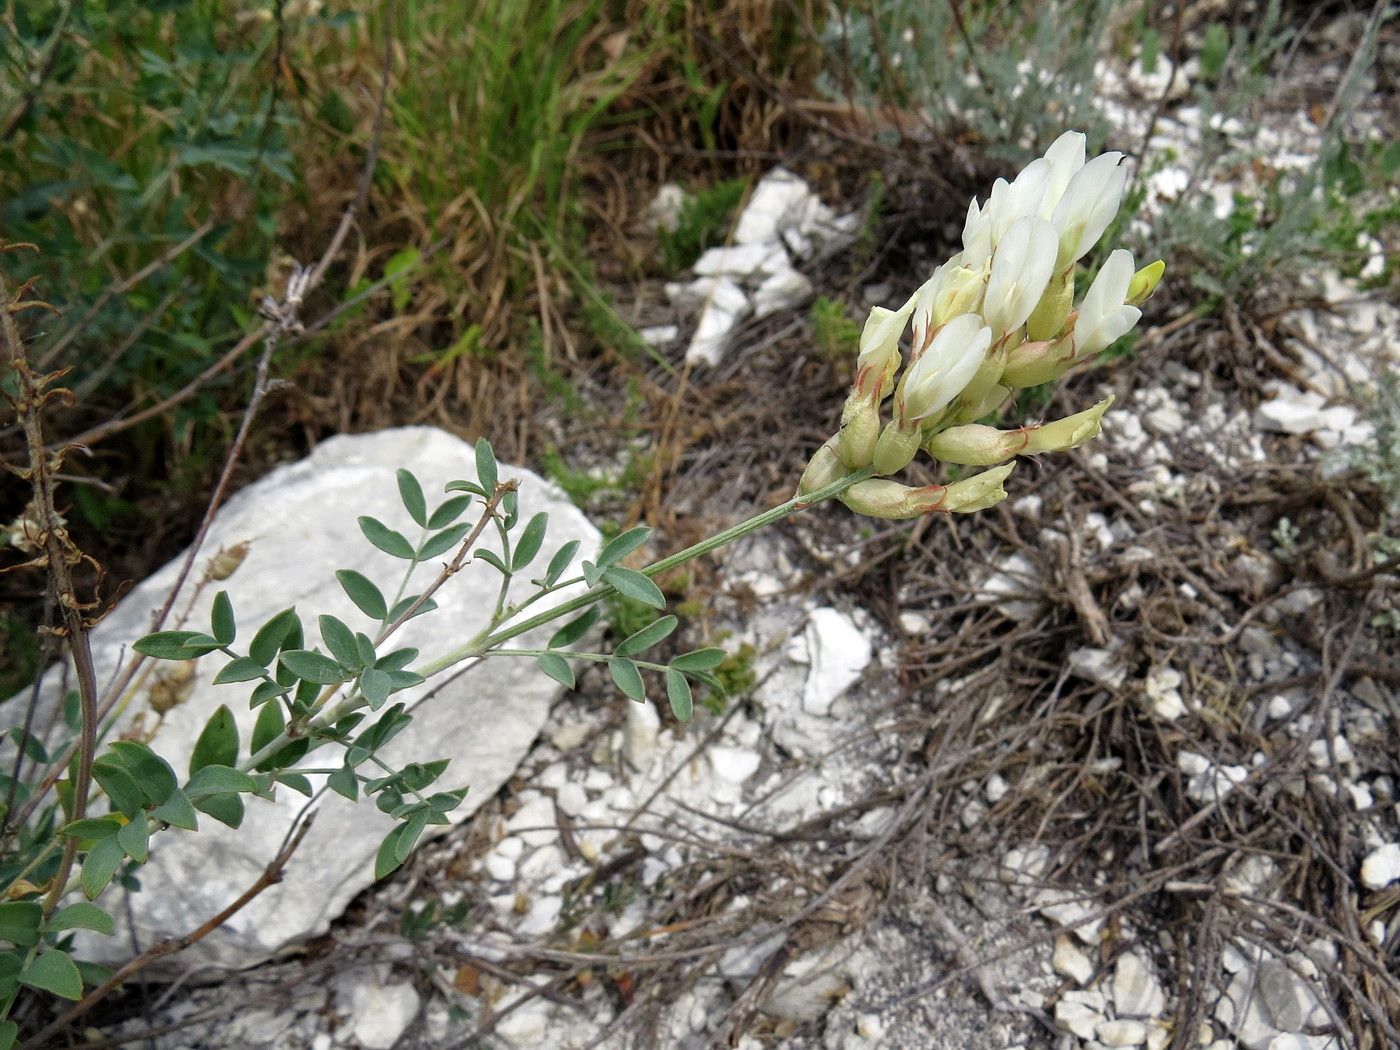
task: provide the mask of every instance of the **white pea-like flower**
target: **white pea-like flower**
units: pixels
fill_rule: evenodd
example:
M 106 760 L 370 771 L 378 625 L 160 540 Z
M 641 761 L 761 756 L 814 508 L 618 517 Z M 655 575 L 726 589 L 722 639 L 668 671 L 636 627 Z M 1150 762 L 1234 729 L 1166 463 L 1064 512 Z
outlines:
M 1050 220 L 1073 178 L 1085 165 L 1086 147 L 1086 136 L 1078 132 L 1070 131 L 1064 133 L 1049 147 L 1044 155 L 1050 170 L 1038 212 L 1040 218 Z
M 1118 212 L 1126 183 L 1127 169 L 1120 163 L 1124 154 L 1109 152 L 1094 158 L 1075 173 L 1054 210 L 1051 220 L 1059 235 L 1057 266 L 1062 268 L 1083 257 L 1101 237 Z
M 917 295 L 911 297 L 900 310 L 896 311 L 877 306 L 871 309 L 860 338 L 856 369 L 858 377 L 877 376 L 883 377 L 897 360 L 899 339 L 916 304 Z
M 1072 341 L 1076 359 L 1080 360 L 1105 348 L 1130 330 L 1141 316 L 1141 311 L 1136 307 L 1125 304 L 1134 275 L 1134 262 L 1131 253 L 1123 248 L 1112 252 L 1090 286 L 1079 307 L 1079 314 L 1072 333 Z
M 1026 215 L 1014 222 L 996 246 L 982 308 L 983 316 L 998 338 L 1024 324 L 1043 295 L 1056 266 L 1058 235 L 1052 223 Z
M 1032 161 L 1010 184 L 1004 179 L 997 179 L 986 205 L 979 209 L 975 200 L 971 204 L 964 228 L 963 265 L 974 268 L 980 267 L 990 258 L 1009 229 L 1020 219 L 1037 216 L 1053 171 L 1050 162 L 1043 157 Z
M 963 314 L 944 325 L 935 335 L 928 348 L 914 360 L 906 374 L 900 394 L 901 417 L 905 424 L 923 420 L 945 408 L 959 395 L 975 375 L 985 360 L 993 334 L 976 314 Z
M 932 277 L 915 292 L 912 326 L 913 349 L 915 357 L 923 352 L 934 330 L 961 314 L 975 312 L 979 309 L 985 275 L 981 272 L 963 267 L 961 255 L 956 255 L 946 264 L 937 268 Z

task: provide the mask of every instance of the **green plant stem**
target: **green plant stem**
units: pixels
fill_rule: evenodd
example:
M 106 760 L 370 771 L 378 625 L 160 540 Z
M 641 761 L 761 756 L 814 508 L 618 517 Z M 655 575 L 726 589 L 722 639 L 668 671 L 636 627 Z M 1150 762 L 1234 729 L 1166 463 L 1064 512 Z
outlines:
M 784 519 L 805 508 L 841 495 L 854 485 L 874 476 L 873 466 L 852 473 L 834 483 L 808 494 L 799 496 L 641 569 L 642 574 L 654 576 L 718 549 L 736 540 Z M 596 603 L 614 589 L 605 584 L 520 622 L 484 635 L 480 634 L 462 646 L 415 670 L 427 679 L 464 660 L 484 656 L 502 643 L 570 613 Z
M 778 522 L 805 508 L 840 496 L 854 485 L 874 476 L 874 467 L 866 467 L 811 493 L 799 496 L 641 569 L 642 574 L 653 576 L 707 554 L 756 531 Z M 492 631 L 495 621 L 464 645 L 418 668 L 415 672 L 427 679 L 463 661 L 486 656 L 504 642 L 599 601 L 614 590 L 609 584 L 600 584 L 583 594 L 545 610 L 519 623 Z M 365 705 L 363 697 L 357 693 L 323 710 L 298 733 L 298 737 L 312 735 Z M 240 763 L 238 768 L 247 772 L 295 738 L 285 732 Z

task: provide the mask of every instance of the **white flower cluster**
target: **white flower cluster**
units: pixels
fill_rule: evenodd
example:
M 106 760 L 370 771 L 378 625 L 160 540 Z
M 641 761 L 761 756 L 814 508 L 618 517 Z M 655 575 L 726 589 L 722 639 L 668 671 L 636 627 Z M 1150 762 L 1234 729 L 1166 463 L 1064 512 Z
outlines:
M 808 493 L 867 468 L 886 476 L 903 469 L 921 449 L 939 461 L 971 465 L 999 465 L 1015 456 L 1074 448 L 1096 436 L 1111 398 L 1086 411 L 1049 424 L 1002 431 L 973 422 L 1001 408 L 1017 389 L 1048 383 L 1107 347 L 1132 328 L 1165 269 L 1160 261 L 1135 273 L 1132 255 L 1122 248 L 1112 253 L 1074 309 L 1076 264 L 1099 240 L 1119 210 L 1126 180 L 1121 153 L 1109 152 L 1085 162 L 1085 136 L 1068 131 L 1011 182 L 998 179 L 985 206 L 972 201 L 963 230 L 963 250 L 938 269 L 898 311 L 874 307 L 862 334 L 854 384 L 843 413 L 841 430 L 820 449 L 807 468 L 799 492 Z M 903 519 L 935 511 L 972 512 L 1002 500 L 1009 463 L 950 486 L 913 488 L 878 478 L 857 482 L 840 497 L 858 513 Z M 912 353 L 901 378 L 894 380 L 901 364 L 900 339 L 912 320 Z M 892 392 L 892 419 L 882 423 L 881 407 Z

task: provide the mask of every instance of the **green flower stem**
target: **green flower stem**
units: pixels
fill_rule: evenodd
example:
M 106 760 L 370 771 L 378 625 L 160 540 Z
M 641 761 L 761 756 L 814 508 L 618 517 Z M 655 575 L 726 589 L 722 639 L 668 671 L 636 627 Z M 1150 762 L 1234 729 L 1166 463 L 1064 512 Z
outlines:
M 805 508 L 840 496 L 854 485 L 873 476 L 874 467 L 866 467 L 811 493 L 794 498 L 640 570 L 644 575 L 653 576 L 707 554 L 740 538 L 784 519 Z M 597 602 L 614 590 L 609 584 L 600 584 L 587 592 L 516 624 L 493 631 L 494 622 L 464 645 L 415 670 L 427 679 L 465 660 L 482 657 L 494 651 L 504 642 Z M 317 730 L 331 725 L 365 705 L 363 696 L 356 693 L 318 713 L 297 736 L 314 736 Z M 286 731 L 240 763 L 238 768 L 246 772 L 290 742 L 292 737 Z
M 707 554 L 751 533 L 780 521 L 807 507 L 841 495 L 854 485 L 873 476 L 874 467 L 866 467 L 811 493 L 799 496 L 641 569 L 642 574 L 654 576 Z M 504 642 L 597 602 L 614 589 L 609 585 L 603 584 L 521 622 L 472 639 L 462 646 L 414 670 L 426 679 L 466 659 L 479 658 L 493 651 Z

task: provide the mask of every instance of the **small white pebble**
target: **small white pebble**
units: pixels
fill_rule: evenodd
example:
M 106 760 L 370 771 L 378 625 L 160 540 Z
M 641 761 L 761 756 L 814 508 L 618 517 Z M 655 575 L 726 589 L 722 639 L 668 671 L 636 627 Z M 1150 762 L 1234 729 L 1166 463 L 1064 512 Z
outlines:
M 1108 1047 L 1129 1047 L 1146 1043 L 1148 1036 L 1147 1025 L 1142 1021 L 1126 1019 L 1115 1019 L 1102 1021 L 1096 1027 L 1096 1033 L 1099 1041 Z
M 1384 888 L 1400 879 L 1400 843 L 1388 843 L 1368 854 L 1362 862 L 1361 871 L 1361 880 L 1368 889 L 1377 890 Z

